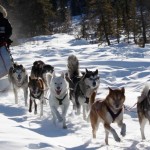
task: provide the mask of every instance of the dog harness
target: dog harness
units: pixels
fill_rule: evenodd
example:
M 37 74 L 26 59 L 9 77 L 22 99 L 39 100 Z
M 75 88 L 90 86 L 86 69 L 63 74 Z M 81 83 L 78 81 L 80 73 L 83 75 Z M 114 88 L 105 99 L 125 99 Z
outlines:
M 67 92 L 62 99 L 60 99 L 56 97 L 56 98 L 59 102 L 59 105 L 62 105 L 63 100 L 66 98 L 67 94 Z
M 113 122 L 115 121 L 115 120 L 119 115 L 122 111 L 122 107 L 116 114 L 107 106 L 106 106 L 108 111 L 113 119 L 112 123 Z

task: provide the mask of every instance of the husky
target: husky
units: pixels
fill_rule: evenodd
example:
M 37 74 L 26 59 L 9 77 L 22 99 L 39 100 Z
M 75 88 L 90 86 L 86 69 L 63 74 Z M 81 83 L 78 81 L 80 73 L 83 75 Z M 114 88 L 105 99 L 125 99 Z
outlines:
M 125 98 L 125 90 L 124 88 L 118 89 L 112 90 L 114 89 L 109 88 L 109 93 L 103 101 L 97 100 L 99 101 L 96 101 L 92 104 L 89 116 L 90 118 L 92 130 L 93 136 L 93 138 L 96 138 L 96 133 L 98 129 L 99 123 L 102 122 L 104 126 L 105 132 L 105 142 L 108 146 L 108 138 L 109 132 L 112 133 L 113 137 L 114 137 L 115 141 L 120 142 L 120 139 L 118 135 L 114 129 L 110 126 L 110 124 L 116 122 L 121 129 L 121 135 L 124 136 L 126 135 L 126 127 L 125 123 L 123 123 L 124 104 Z
M 74 86 L 70 86 L 71 90 L 70 92 L 71 94 L 70 99 L 72 100 L 73 104 L 73 109 L 77 111 L 77 114 L 80 114 L 81 110 L 81 105 L 83 108 L 83 119 L 86 120 L 87 120 L 88 114 L 90 110 L 90 101 L 92 94 L 95 96 L 96 96 L 97 90 L 98 90 L 100 83 L 100 79 L 97 68 L 95 71 L 90 71 L 87 69 L 86 68 L 85 72 L 80 73 L 79 68 L 79 62 L 77 57 L 73 55 L 72 55 L 68 57 L 68 76 L 72 82 L 72 85 Z
M 32 67 L 31 70 L 31 78 L 38 78 L 38 77 L 42 78 L 45 84 L 47 85 L 46 76 L 47 72 L 48 73 L 52 74 L 54 70 L 54 67 L 50 65 L 44 63 L 43 61 L 39 60 L 34 62 Z
M 39 100 L 40 102 L 41 111 L 40 112 L 40 117 L 43 116 L 43 108 L 44 94 L 44 90 L 45 86 L 44 88 L 44 83 L 42 79 L 40 78 L 33 78 L 29 77 L 29 83 L 28 87 L 29 85 L 30 95 L 29 108 L 29 112 L 32 112 L 32 104 L 34 101 L 34 109 L 35 107 L 34 112 L 34 114 L 37 114 L 37 107 L 36 100 Z
M 53 70 L 54 72 L 54 67 L 48 64 L 45 64 L 43 61 L 39 60 L 34 62 L 31 70 L 31 74 L 30 77 L 33 78 L 39 78 L 39 77 L 43 79 L 45 85 L 45 89 L 48 89 L 46 90 L 45 91 L 44 95 L 47 96 L 47 94 L 49 86 L 47 79 L 48 78 L 50 79 L 52 76 Z
M 25 106 L 27 106 L 28 92 L 28 75 L 26 70 L 23 66 L 23 65 L 15 63 L 14 63 L 12 67 L 10 67 L 9 71 L 8 76 L 10 83 L 12 83 L 14 95 L 15 97 L 15 103 L 18 104 L 18 91 L 16 90 L 20 89 L 23 89 L 24 94 Z
M 70 102 L 69 97 L 69 86 L 68 82 L 67 82 L 64 74 L 61 74 L 61 76 L 56 76 L 55 73 L 54 73 L 51 79 L 50 84 L 50 90 L 49 103 L 51 110 L 53 118 L 53 121 L 56 126 L 56 120 L 58 119 L 59 122 L 63 122 L 63 128 L 65 129 L 67 128 L 66 123 L 66 116 Z M 62 112 L 61 113 L 57 110 L 60 108 Z
M 145 138 L 144 129 L 147 121 L 149 121 L 150 124 L 150 85 L 146 85 L 143 90 L 141 94 L 142 95 L 138 97 L 137 108 L 138 118 L 139 120 L 141 135 L 143 141 Z

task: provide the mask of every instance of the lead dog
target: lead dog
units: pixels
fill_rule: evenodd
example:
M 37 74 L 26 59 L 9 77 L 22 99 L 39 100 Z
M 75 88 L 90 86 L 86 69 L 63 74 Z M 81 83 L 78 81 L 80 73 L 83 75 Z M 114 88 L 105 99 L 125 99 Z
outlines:
M 114 137 L 115 141 L 120 142 L 120 139 L 118 135 L 114 129 L 112 128 L 110 124 L 114 122 L 116 122 L 121 129 L 121 135 L 124 136 L 126 135 L 126 126 L 123 122 L 124 104 L 125 98 L 125 94 L 124 96 L 125 91 L 124 88 L 120 89 L 118 89 L 112 90 L 110 87 L 109 89 L 109 93 L 106 98 L 102 101 L 98 101 L 94 102 L 91 108 L 90 115 L 91 124 L 92 128 L 93 138 L 96 138 L 96 132 L 98 129 L 99 123 L 102 122 L 105 130 L 105 142 L 108 146 L 108 138 L 109 132 L 112 133 L 113 137 Z
M 91 96 L 94 94 L 95 97 L 97 95 L 93 93 L 97 93 L 98 87 L 99 89 L 100 80 L 97 68 L 95 71 L 89 71 L 87 68 L 83 74 L 82 72 L 82 76 L 80 75 L 79 68 L 79 63 L 77 57 L 73 55 L 72 55 L 68 57 L 68 75 L 73 84 L 73 86 L 70 86 L 71 90 L 71 96 L 70 96 L 73 103 L 74 110 L 77 110 L 77 114 L 80 114 L 81 110 L 81 105 L 83 109 L 83 119 L 87 121 L 88 115 L 90 110 L 91 102 Z
M 55 125 L 56 123 L 57 118 L 59 122 L 63 122 L 63 127 L 64 129 L 67 128 L 66 123 L 66 116 L 70 102 L 69 97 L 69 87 L 68 83 L 65 78 L 64 74 L 60 75 L 62 76 L 56 76 L 54 73 L 50 82 L 50 90 L 49 103 L 51 110 L 53 118 L 53 121 Z M 61 110 L 61 114 L 58 110 L 59 107 Z
M 15 103 L 18 104 L 18 89 L 23 89 L 24 94 L 25 106 L 27 106 L 28 90 L 28 75 L 25 68 L 24 69 L 23 65 L 15 63 L 14 64 L 9 70 L 8 76 L 9 78 L 10 83 L 12 83 L 14 95 L 15 97 Z
M 33 78 L 29 77 L 29 84 L 30 96 L 29 111 L 30 112 L 32 112 L 32 104 L 34 101 L 34 109 L 35 107 L 34 112 L 34 114 L 37 114 L 37 107 L 36 100 L 39 100 L 40 102 L 41 111 L 40 112 L 40 116 L 44 115 L 43 114 L 43 109 L 44 93 L 44 83 L 42 79 L 40 78 Z
M 150 110 L 150 85 L 146 85 L 143 90 L 141 94 L 142 95 L 138 97 L 137 109 L 138 117 L 140 126 L 141 136 L 143 141 L 145 138 L 144 129 L 147 122 L 148 120 L 150 124 L 150 112 L 149 114 Z

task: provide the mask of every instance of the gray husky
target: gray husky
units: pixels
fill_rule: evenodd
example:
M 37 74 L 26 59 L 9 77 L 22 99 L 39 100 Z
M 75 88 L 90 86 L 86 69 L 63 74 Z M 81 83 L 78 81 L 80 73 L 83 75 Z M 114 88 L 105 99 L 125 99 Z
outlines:
M 141 94 L 142 95 L 138 97 L 137 107 L 137 111 L 140 125 L 140 129 L 142 138 L 143 141 L 145 138 L 144 129 L 147 121 L 149 121 L 150 124 L 150 85 L 146 85 L 143 90 Z
M 9 75 L 8 73 L 9 80 L 12 84 L 15 97 L 15 103 L 18 104 L 18 92 L 17 90 L 21 88 L 22 89 L 23 89 L 24 94 L 25 106 L 27 106 L 28 90 L 28 75 L 25 68 L 24 69 L 23 65 L 15 63 L 14 63 L 12 67 L 9 70 Z
M 74 110 L 77 110 L 77 114 L 80 114 L 81 108 L 82 105 L 83 109 L 83 119 L 86 120 L 87 120 L 88 114 L 90 110 L 90 105 L 91 95 L 96 96 L 97 90 L 99 86 L 100 82 L 99 74 L 97 69 L 94 71 L 89 71 L 87 68 L 83 74 L 82 72 L 82 76 L 80 76 L 79 67 L 79 63 L 77 57 L 73 55 L 72 55 L 68 57 L 68 71 L 69 77 L 72 82 L 73 86 L 70 86 L 71 90 L 72 90 L 71 95 L 70 97 L 73 103 Z

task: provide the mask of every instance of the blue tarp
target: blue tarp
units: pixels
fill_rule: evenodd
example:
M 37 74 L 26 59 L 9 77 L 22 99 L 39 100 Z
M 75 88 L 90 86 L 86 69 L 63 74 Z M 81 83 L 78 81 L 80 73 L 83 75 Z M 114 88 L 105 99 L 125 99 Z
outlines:
M 3 47 L 0 47 L 0 78 L 8 74 L 9 69 L 12 65 L 12 64 L 11 60 L 10 55 L 5 46 L 1 46 Z

